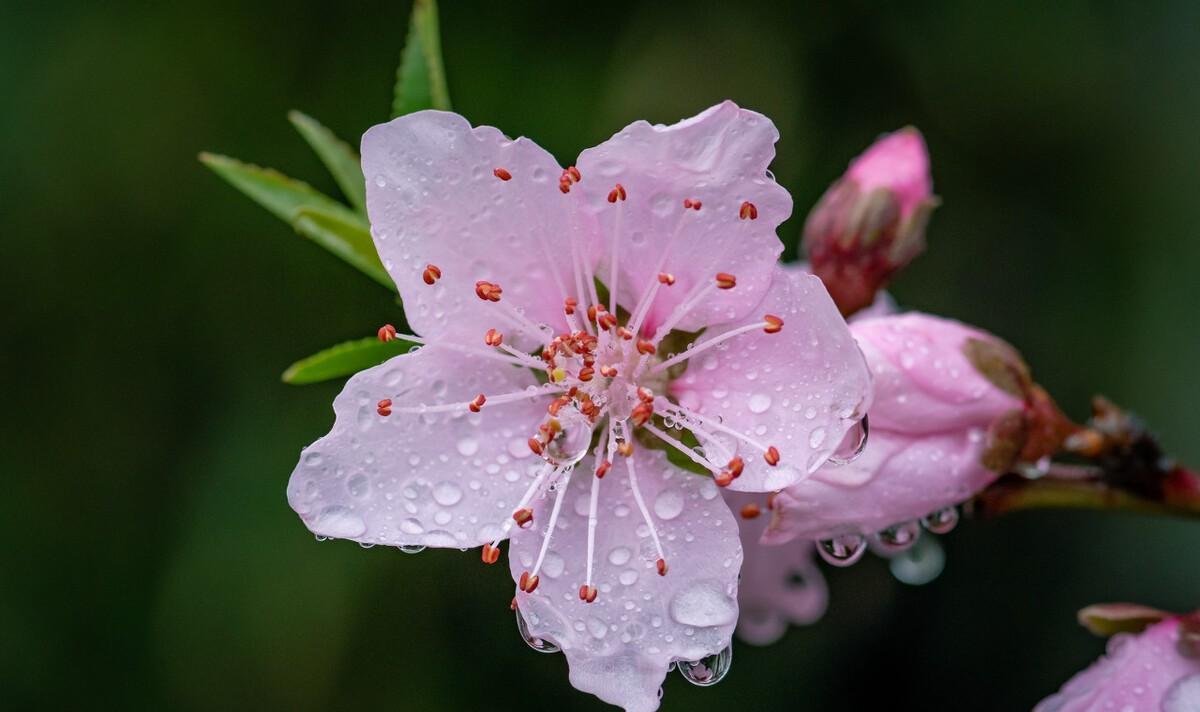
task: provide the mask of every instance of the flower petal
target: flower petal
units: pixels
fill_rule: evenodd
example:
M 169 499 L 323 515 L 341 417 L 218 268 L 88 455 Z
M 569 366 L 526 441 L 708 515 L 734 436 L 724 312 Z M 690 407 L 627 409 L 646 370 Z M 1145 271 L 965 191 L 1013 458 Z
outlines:
M 641 492 L 663 546 L 669 569 L 665 577 L 656 574 L 658 553 L 633 496 L 625 458 L 619 458 L 600 485 L 593 582 L 599 593 L 594 603 L 579 600 L 579 587 L 585 583 L 589 495 L 593 480 L 591 458 L 585 459 L 573 474 L 534 594 L 518 593 L 518 605 L 532 635 L 555 642 L 569 659 L 572 685 L 628 710 L 655 710 L 658 706 L 658 691 L 672 660 L 697 660 L 727 647 L 737 618 L 737 581 L 742 555 L 734 519 L 710 479 L 692 475 L 671 466 L 661 452 L 638 448 L 633 457 Z M 534 521 L 542 524 L 513 534 L 509 560 L 514 579 L 533 567 L 541 548 L 552 497 L 536 504 Z
M 423 110 L 371 128 L 362 138 L 362 155 L 372 233 L 383 262 L 399 289 L 410 325 L 420 336 L 453 338 L 479 344 L 488 328 L 508 329 L 499 304 L 481 301 L 475 294 L 476 281 L 485 280 L 502 286 L 502 303 L 520 310 L 533 322 L 549 324 L 560 332 L 565 326 L 563 288 L 574 294 L 571 241 L 577 240 L 589 263 L 594 260 L 587 236 L 594 231 L 575 231 L 579 221 L 569 213 L 568 197 L 559 192 L 558 180 L 562 170 L 550 154 L 525 137 L 511 140 L 491 126 L 474 127 L 458 114 Z M 426 284 L 423 273 L 431 263 L 442 273 L 434 285 Z
M 687 371 L 669 386 L 680 404 L 766 445 L 775 445 L 781 456 L 778 466 L 768 466 L 761 453 L 744 444 L 739 444 L 745 463 L 744 474 L 729 486 L 740 491 L 772 491 L 784 488 L 817 469 L 835 452 L 848 430 L 865 414 L 871 398 L 871 380 L 866 363 L 846 325 L 818 278 L 810 275 L 780 272 L 776 273 L 770 289 L 759 309 L 784 319 L 782 331 L 770 335 L 759 329 L 734 337 L 720 347 L 713 348 L 689 361 Z M 715 439 L 700 438 L 711 451 L 732 450 L 736 442 L 717 433 Z M 723 327 L 701 337 L 704 341 L 728 329 Z
M 898 523 L 919 519 L 938 510 L 962 503 L 998 476 L 980 463 L 987 439 L 964 429 L 946 433 L 912 437 L 885 430 L 874 430 L 862 455 L 855 462 L 842 466 L 826 465 L 808 479 L 785 489 L 774 500 L 773 518 L 763 542 L 778 544 L 797 538 L 818 539 L 849 533 L 871 534 Z
M 659 290 L 643 330 L 649 334 L 699 285 L 710 285 L 719 271 L 736 275 L 737 288 L 717 291 L 691 310 L 678 326 L 690 332 L 710 324 L 730 321 L 746 314 L 761 299 L 782 246 L 774 231 L 792 212 L 791 196 L 767 172 L 779 134 L 770 119 L 726 101 L 692 118 L 667 126 L 635 121 L 601 145 L 584 151 L 577 162 L 584 178 L 578 186 L 586 198 L 588 209 L 600 217 L 600 233 L 606 243 L 600 277 L 610 282 L 612 243 L 615 237 L 620 272 L 617 288 L 618 303 L 632 311 L 648 288 L 655 283 L 662 251 L 670 249 L 660 270 L 675 275 L 677 283 Z M 608 203 L 608 192 L 619 182 L 629 197 L 618 206 Z M 741 218 L 742 203 L 753 203 L 757 219 Z M 699 200 L 703 208 L 697 211 L 684 208 L 684 200 Z M 619 231 L 616 224 L 618 208 L 621 213 Z
M 725 491 L 725 498 L 736 515 L 749 505 L 761 513 L 751 518 L 743 516 L 738 521 L 744 556 L 739 585 L 739 617 L 737 633 L 742 640 L 755 645 L 768 645 L 782 638 L 789 624 L 808 625 L 823 617 L 828 601 L 828 586 L 814 558 L 814 547 L 808 543 L 794 543 L 782 546 L 765 546 L 760 541 L 770 517 L 763 495 Z
M 446 547 L 471 547 L 496 539 L 541 463 L 524 444 L 545 412 L 546 397 L 487 406 L 480 413 L 460 412 L 408 414 L 399 411 L 406 407 L 472 400 L 480 392 L 496 395 L 536 387 L 534 378 L 527 370 L 434 347 L 425 347 L 354 375 L 334 402 L 336 421 L 331 432 L 305 449 L 288 485 L 288 502 L 314 534 L 373 544 Z M 390 398 L 393 413 L 385 418 L 376 411 L 379 399 Z

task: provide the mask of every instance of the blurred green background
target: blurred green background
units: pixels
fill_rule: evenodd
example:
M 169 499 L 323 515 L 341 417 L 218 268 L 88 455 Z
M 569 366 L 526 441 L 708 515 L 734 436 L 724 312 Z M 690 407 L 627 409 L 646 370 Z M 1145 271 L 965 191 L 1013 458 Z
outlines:
M 453 550 L 412 556 L 340 542 L 318 544 L 287 507 L 283 489 L 300 448 L 328 430 L 336 385 L 285 387 L 278 375 L 292 360 L 397 318 L 390 296 L 225 185 L 195 160 L 199 150 L 213 150 L 281 169 L 332 193 L 336 188 L 284 117 L 292 107 L 308 112 L 354 142 L 365 128 L 386 118 L 409 9 L 407 3 L 213 3 L 2 3 L 0 9 L 0 196 L 3 314 L 0 533 L 0 706 L 210 709 L 606 709 L 596 699 L 570 690 L 562 656 L 538 656 L 521 643 L 508 608 L 512 585 L 505 572 Z M 1177 456 L 1199 463 L 1200 341 L 1196 305 L 1200 82 L 1200 6 L 1195 3 L 997 2 L 870 7 L 868 3 L 605 3 L 586 10 L 564 3 L 445 2 L 441 12 L 445 61 L 455 108 L 472 120 L 533 137 L 565 162 L 637 117 L 671 123 L 726 97 L 771 116 L 783 132 L 775 172 L 798 206 L 782 235 L 793 255 L 803 215 L 850 159 L 881 132 L 913 122 L 925 132 L 933 157 L 936 191 L 945 199 L 930 228 L 931 249 L 893 288 L 903 304 L 980 324 L 1021 346 L 1038 376 L 1073 415 L 1083 416 L 1090 393 L 1101 391 L 1148 417 Z M 1103 650 L 1073 619 L 1077 607 L 1123 598 L 1179 610 L 1200 605 L 1200 524 L 1115 514 L 1041 512 L 965 524 L 944 540 L 949 560 L 942 578 L 919 589 L 896 583 L 878 559 L 830 575 L 833 599 L 826 620 L 763 650 L 738 645 L 730 678 L 708 690 L 668 677 L 665 709 L 853 709 L 1026 709 Z

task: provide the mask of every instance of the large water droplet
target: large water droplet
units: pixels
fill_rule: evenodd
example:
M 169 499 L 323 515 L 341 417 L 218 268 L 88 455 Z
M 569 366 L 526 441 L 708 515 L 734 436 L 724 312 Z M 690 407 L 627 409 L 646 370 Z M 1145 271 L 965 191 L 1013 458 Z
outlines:
M 759 414 L 763 413 L 770 408 L 772 401 L 770 395 L 759 393 L 752 395 L 748 402 L 748 408 L 752 413 Z
M 865 538 L 858 534 L 846 534 L 817 542 L 817 550 L 825 561 L 834 566 L 845 567 L 852 565 L 862 558 L 867 548 Z
M 835 452 L 828 460 L 831 464 L 839 466 L 849 464 L 857 460 L 866 448 L 869 438 L 869 417 L 865 414 L 846 435 Z
M 1167 690 L 1162 699 L 1161 704 L 1162 712 L 1195 712 L 1200 711 L 1200 672 L 1179 679 Z
M 675 595 L 669 603 L 669 612 L 672 618 L 680 624 L 698 627 L 708 627 L 731 624 L 736 620 L 737 610 L 735 602 L 725 594 L 721 587 L 714 581 L 699 581 L 689 586 Z
M 363 534 L 366 530 L 366 525 L 363 519 L 346 506 L 340 505 L 328 505 L 320 511 L 313 525 L 315 531 L 325 536 L 339 538 L 352 538 Z
M 661 520 L 671 520 L 678 516 L 682 511 L 684 507 L 684 495 L 677 489 L 672 488 L 664 490 L 657 495 L 654 504 L 654 512 Z
M 442 481 L 433 488 L 433 496 L 436 502 L 443 506 L 452 506 L 458 503 L 463 497 L 463 490 L 456 484 L 449 481 Z
M 959 521 L 959 512 L 956 506 L 950 506 L 936 511 L 928 515 L 922 519 L 922 523 L 927 530 L 936 534 L 946 534 L 953 530 Z
M 875 534 L 874 539 L 876 544 L 883 554 L 892 554 L 902 552 L 914 545 L 920 535 L 920 526 L 916 520 L 897 524 L 887 528 Z
M 817 427 L 810 432 L 809 439 L 809 444 L 812 449 L 817 449 L 824 443 L 826 435 L 826 431 L 824 427 Z
M 556 467 L 569 467 L 579 462 L 587 452 L 591 442 L 592 432 L 592 425 L 584 415 L 577 413 L 558 418 L 563 430 L 546 446 L 542 455 L 545 460 Z
M 424 545 L 406 544 L 398 547 L 400 551 L 406 554 L 417 554 L 423 552 L 426 548 Z
M 926 584 L 936 579 L 944 568 L 945 554 L 941 544 L 933 537 L 922 537 L 907 551 L 892 558 L 889 563 L 889 568 L 894 577 L 901 582 L 915 586 Z
M 555 653 L 559 651 L 559 647 L 549 641 L 533 636 L 530 632 L 527 624 L 520 610 L 515 611 L 518 629 L 522 638 L 529 647 L 534 650 L 541 653 Z
M 732 646 L 727 646 L 719 652 L 696 661 L 678 661 L 678 669 L 682 676 L 691 684 L 704 687 L 713 685 L 721 681 L 730 670 L 732 661 Z
M 473 455 L 478 451 L 479 447 L 478 441 L 472 438 L 463 438 L 456 443 L 457 451 L 464 457 L 469 457 Z

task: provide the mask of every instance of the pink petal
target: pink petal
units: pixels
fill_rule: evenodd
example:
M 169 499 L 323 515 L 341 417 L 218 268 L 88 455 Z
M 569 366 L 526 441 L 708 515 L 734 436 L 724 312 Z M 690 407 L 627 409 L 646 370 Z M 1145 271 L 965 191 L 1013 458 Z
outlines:
M 571 239 L 577 240 L 584 260 L 594 262 L 589 240 L 594 230 L 580 228 L 582 218 L 572 215 L 568 197 L 558 190 L 561 169 L 550 154 L 525 137 L 511 140 L 491 126 L 472 127 L 461 115 L 425 110 L 370 128 L 362 138 L 362 163 L 367 182 L 368 211 L 377 248 L 402 297 L 409 323 L 420 336 L 451 338 L 477 345 L 489 327 L 509 331 L 498 304 L 480 300 L 475 293 L 476 281 L 483 280 L 501 285 L 503 305 L 520 309 L 534 322 L 549 324 L 559 332 L 566 328 L 562 307 L 566 295 L 557 285 L 573 285 Z M 422 278 L 429 263 L 441 270 L 441 278 L 431 287 Z M 509 181 L 496 176 L 497 169 L 508 172 Z
M 872 428 L 914 433 L 924 433 L 972 427 L 987 428 L 999 415 L 1022 405 L 1021 399 L 998 388 L 977 371 L 964 353 L 964 347 L 969 339 L 996 340 L 994 336 L 956 321 L 918 313 L 855 321 L 852 329 L 869 361 L 875 382 L 874 404 L 870 414 Z
M 979 462 L 986 444 L 982 437 L 975 438 L 967 429 L 916 437 L 873 428 L 865 451 L 855 462 L 842 466 L 826 465 L 811 477 L 784 490 L 774 500 L 774 517 L 763 541 L 777 545 L 798 538 L 813 540 L 849 533 L 871 534 L 898 523 L 918 519 L 943 508 L 961 503 L 995 479 L 997 474 L 983 467 Z
M 1180 620 L 1173 618 L 1152 626 L 1140 635 L 1118 634 L 1109 640 L 1108 653 L 1091 666 L 1071 678 L 1059 692 L 1045 699 L 1035 708 L 1035 712 L 1090 712 L 1104 710 L 1126 710 L 1130 712 L 1183 712 L 1200 709 L 1200 659 L 1183 657 L 1176 649 Z
M 354 375 L 334 402 L 336 421 L 331 432 L 305 449 L 287 487 L 288 501 L 315 535 L 395 546 L 471 547 L 499 538 L 501 525 L 506 522 L 542 461 L 532 455 L 525 443 L 546 411 L 546 397 L 484 407 L 478 415 L 468 412 L 405 414 L 397 411 L 405 407 L 472 400 L 480 392 L 496 395 L 534 387 L 535 380 L 528 371 L 434 347 L 425 347 Z M 391 398 L 393 413 L 385 418 L 377 413 L 377 401 Z
M 928 152 L 921 133 L 912 126 L 881 137 L 850 164 L 846 176 L 858 183 L 863 194 L 878 188 L 890 190 L 895 194 L 900 204 L 901 218 L 907 218 L 917 205 L 932 196 L 932 184 Z
M 635 121 L 601 145 L 581 153 L 578 164 L 584 180 L 576 187 L 584 192 L 589 210 L 599 215 L 600 233 L 606 243 L 600 275 L 608 283 L 617 211 L 606 199 L 616 182 L 624 186 L 628 197 L 619 207 L 622 213 L 617 241 L 619 274 L 617 292 L 619 303 L 631 311 L 655 279 L 660 257 L 679 228 L 679 233 L 661 271 L 673 274 L 678 282 L 660 290 L 646 320 L 646 334 L 662 323 L 696 286 L 711 284 L 720 271 L 737 276 L 735 289 L 718 290 L 679 322 L 679 327 L 690 332 L 710 324 L 729 321 L 745 315 L 763 296 L 782 246 L 774 230 L 791 214 L 791 196 L 767 172 L 779 134 L 770 119 L 726 101 L 692 118 L 667 126 Z M 753 203 L 758 219 L 741 219 L 742 202 Z M 684 199 L 701 201 L 700 211 L 685 209 Z
M 736 515 L 747 505 L 758 507 L 761 513 L 755 518 L 739 517 L 739 529 L 744 553 L 738 600 L 740 610 L 737 633 L 742 640 L 755 645 L 769 645 L 782 637 L 790 624 L 807 625 L 815 622 L 823 616 L 828 603 L 828 589 L 824 578 L 814 559 L 814 548 L 808 542 L 795 542 L 782 546 L 766 546 L 759 542 L 770 518 L 763 495 L 725 491 L 725 498 Z
M 660 577 L 655 566 L 658 554 L 632 494 L 625 459 L 619 458 L 601 482 L 593 582 L 599 593 L 593 604 L 580 601 L 577 591 L 585 582 L 589 495 L 593 480 L 591 456 L 582 461 L 572 477 L 536 590 L 532 594 L 518 593 L 518 606 L 533 636 L 556 643 L 568 658 L 573 686 L 628 710 L 650 711 L 658 708 L 658 692 L 672 660 L 697 660 L 727 647 L 737 618 L 737 577 L 743 558 L 734 520 L 712 481 L 671 467 L 661 452 L 638 448 L 633 456 L 641 491 L 664 549 L 669 571 Z M 514 579 L 533 567 L 540 551 L 553 496 L 535 504 L 534 526 L 513 534 L 509 560 Z
M 721 418 L 724 425 L 746 435 L 763 445 L 774 445 L 782 455 L 778 466 L 772 467 L 765 462 L 761 452 L 744 443 L 737 447 L 745 462 L 745 473 L 729 486 L 740 491 L 774 491 L 791 484 L 820 467 L 838 447 L 848 430 L 860 419 L 870 403 L 871 381 L 863 356 L 819 279 L 814 276 L 777 271 L 770 290 L 752 318 L 761 319 L 761 313 L 776 315 L 784 320 L 782 331 L 770 335 L 758 329 L 731 339 L 724 347 L 713 348 L 690 360 L 687 371 L 670 386 L 682 405 L 709 418 Z M 737 441 L 718 433 L 716 440 L 705 442 L 711 452 L 731 451 Z M 698 341 L 709 339 L 728 329 L 724 328 L 707 331 Z
M 876 295 L 873 303 L 850 316 L 847 321 L 851 324 L 868 319 L 896 314 L 900 313 L 900 308 L 895 299 L 888 291 L 880 290 Z M 791 263 L 781 263 L 778 268 L 789 274 L 812 274 L 811 266 L 806 262 L 793 262 Z

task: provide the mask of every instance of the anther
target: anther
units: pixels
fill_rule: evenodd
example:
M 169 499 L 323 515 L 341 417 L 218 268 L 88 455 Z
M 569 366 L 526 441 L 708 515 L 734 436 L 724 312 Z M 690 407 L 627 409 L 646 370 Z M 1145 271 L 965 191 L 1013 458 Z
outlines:
M 637 396 L 642 403 L 652 404 L 654 400 L 654 393 L 649 389 L 643 386 L 639 386 L 636 392 Z
M 640 339 L 637 343 L 637 351 L 644 355 L 652 355 L 656 353 L 656 348 L 651 341 L 644 339 Z
M 441 270 L 436 265 L 428 264 L 423 271 L 422 278 L 426 285 L 433 285 L 441 278 L 442 274 Z
M 573 182 L 581 182 L 581 174 L 577 167 L 572 165 L 566 169 L 565 173 L 570 177 Z
M 379 341 L 384 342 L 389 342 L 397 338 L 397 331 L 393 325 L 389 324 L 385 324 L 379 328 L 377 334 Z
M 494 176 L 498 178 L 503 181 L 509 181 L 512 177 L 511 173 L 507 170 L 503 168 L 495 168 L 493 172 Z
M 740 476 L 744 469 L 744 460 L 739 456 L 735 456 L 726 464 L 726 469 L 734 480 Z
M 616 203 L 618 200 L 625 201 L 627 196 L 626 191 L 620 183 L 617 183 L 608 195 L 607 199 L 609 203 Z
M 723 289 L 733 289 L 736 285 L 736 277 L 732 274 L 721 272 L 715 276 L 718 288 Z
M 475 292 L 478 297 L 482 300 L 495 302 L 499 302 L 501 297 L 502 291 L 500 285 L 486 281 L 482 280 L 476 282 Z
M 522 592 L 531 593 L 536 589 L 539 582 L 539 576 L 535 575 L 530 575 L 529 571 L 523 571 L 518 582 L 518 587 Z
M 660 283 L 667 286 L 671 286 L 675 283 L 676 279 L 674 275 L 670 273 L 660 272 L 657 277 Z
M 608 330 L 616 326 L 618 322 L 618 320 L 616 316 L 610 312 L 605 311 L 604 313 L 600 315 L 597 322 L 601 328 Z
M 565 314 L 569 316 L 575 314 L 576 308 L 578 303 L 576 299 L 571 297 L 564 298 L 564 310 Z
M 729 471 L 722 471 L 714 475 L 714 482 L 719 487 L 727 487 L 734 479 L 732 475 Z
M 770 446 L 764 454 L 765 461 L 771 466 L 776 466 L 780 460 L 780 454 L 778 450 L 775 446 Z
M 602 479 L 611 467 L 611 463 L 607 460 L 602 460 L 595 470 L 595 475 L 598 479 Z
M 701 209 L 702 205 L 701 201 L 697 200 L 688 199 L 684 199 L 683 203 L 684 209 L 692 209 L 698 211 Z
M 541 442 L 536 438 L 530 438 L 528 441 L 528 445 L 531 451 L 540 456 L 543 452 L 543 446 Z
M 663 558 L 659 558 L 656 562 L 656 567 L 658 575 L 665 576 L 668 570 L 667 562 Z
M 653 407 L 650 403 L 642 402 L 632 409 L 630 416 L 630 421 L 634 427 L 640 427 L 650 420 L 654 412 Z
M 596 369 L 585 366 L 578 371 L 577 378 L 583 382 L 588 382 L 592 380 Z
M 571 182 L 568 176 L 564 175 L 561 179 L 560 177 L 559 186 L 560 192 L 566 194 L 570 192 Z
M 510 611 L 518 611 L 518 605 L 517 598 L 514 596 L 510 603 Z
M 481 551 L 481 560 L 486 564 L 495 564 L 498 560 L 500 551 L 498 547 L 496 547 L 489 543 L 490 544 L 484 544 Z
M 595 322 L 597 318 L 598 310 L 596 305 L 589 305 L 586 312 L 587 316 L 587 320 L 590 322 Z
M 748 201 L 744 201 L 741 205 L 739 211 L 739 217 L 744 220 L 746 219 L 755 220 L 758 216 L 757 208 L 754 204 Z
M 391 415 L 392 401 L 385 398 L 377 402 L 377 411 L 378 415 L 386 417 Z
M 579 592 L 579 599 L 587 603 L 591 603 L 595 601 L 597 596 L 597 590 L 595 586 L 587 585 L 585 584 L 580 587 Z
M 627 328 L 622 326 L 617 328 L 617 335 L 624 340 L 632 340 L 633 336 L 633 332 Z
M 765 325 L 763 329 L 765 333 L 772 334 L 780 332 L 784 324 L 783 320 L 777 316 L 769 314 L 764 316 L 764 321 Z
M 486 402 L 486 398 L 484 394 L 480 393 L 468 405 L 469 410 L 474 413 L 478 413 Z
M 498 347 L 503 343 L 503 334 L 494 328 L 491 328 L 486 332 L 484 341 L 487 346 Z
M 527 507 L 523 507 L 513 512 L 512 517 L 519 527 L 523 528 L 533 520 L 533 510 Z
M 624 457 L 628 457 L 632 455 L 633 451 L 633 443 L 630 441 L 626 441 L 619 444 L 616 449 L 618 453 Z
M 618 370 L 614 367 L 610 365 L 602 365 L 599 370 L 602 376 L 608 378 L 613 378 L 617 376 Z
M 761 509 L 759 505 L 755 503 L 748 503 L 741 508 L 740 515 L 745 519 L 754 519 L 761 515 Z

